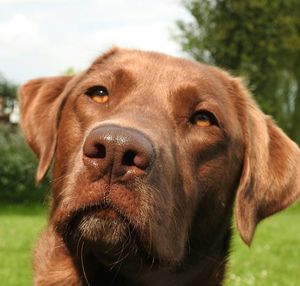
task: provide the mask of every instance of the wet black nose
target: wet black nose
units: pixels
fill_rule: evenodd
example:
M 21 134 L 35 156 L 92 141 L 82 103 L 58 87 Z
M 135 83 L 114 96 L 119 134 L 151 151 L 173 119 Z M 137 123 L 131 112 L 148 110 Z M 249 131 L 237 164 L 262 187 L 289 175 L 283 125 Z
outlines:
M 83 160 L 85 165 L 97 172 L 103 176 L 108 175 L 112 181 L 121 180 L 126 181 L 134 179 L 138 177 L 146 175 L 150 170 L 155 157 L 155 152 L 150 140 L 142 133 L 134 129 L 126 128 L 113 125 L 105 125 L 93 129 L 87 137 L 83 147 Z

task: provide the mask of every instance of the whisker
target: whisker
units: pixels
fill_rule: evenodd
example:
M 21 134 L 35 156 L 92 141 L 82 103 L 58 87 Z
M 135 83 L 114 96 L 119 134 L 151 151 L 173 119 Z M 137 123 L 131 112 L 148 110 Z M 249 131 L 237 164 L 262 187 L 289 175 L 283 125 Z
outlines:
M 87 275 L 85 270 L 84 263 L 83 255 L 84 241 L 82 242 L 81 251 L 80 258 L 81 266 L 85 280 L 87 284 L 87 286 L 90 286 Z
M 83 236 L 83 234 L 81 234 L 78 240 L 76 248 L 76 253 L 78 257 L 79 255 L 79 248 L 81 240 Z

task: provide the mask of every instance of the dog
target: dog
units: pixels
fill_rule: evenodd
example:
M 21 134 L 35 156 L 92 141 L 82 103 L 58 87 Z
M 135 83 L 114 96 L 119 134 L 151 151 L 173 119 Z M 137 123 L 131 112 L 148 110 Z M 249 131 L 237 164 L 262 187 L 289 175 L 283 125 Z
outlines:
M 217 286 L 223 283 L 230 246 L 232 217 L 234 212 L 238 231 L 244 242 L 250 246 L 257 224 L 263 219 L 287 207 L 300 197 L 300 150 L 268 116 L 264 115 L 240 80 L 218 68 L 157 53 L 115 48 L 96 59 L 88 69 L 76 75 L 35 79 L 20 87 L 21 125 L 27 142 L 39 160 L 36 177 L 37 183 L 42 180 L 53 160 L 52 200 L 48 224 L 37 244 L 34 257 L 35 285 L 157 285 L 190 286 L 194 285 Z

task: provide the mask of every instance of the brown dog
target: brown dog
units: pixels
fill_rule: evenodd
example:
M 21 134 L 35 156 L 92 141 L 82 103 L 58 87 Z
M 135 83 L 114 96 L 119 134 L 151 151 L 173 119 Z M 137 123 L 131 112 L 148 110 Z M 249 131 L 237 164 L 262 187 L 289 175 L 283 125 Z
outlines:
M 216 68 L 156 53 L 114 49 L 96 60 L 89 69 L 79 75 L 37 79 L 30 82 L 20 88 L 22 125 L 27 141 L 39 159 L 37 182 L 43 178 L 54 158 L 52 206 L 49 223 L 38 243 L 35 254 L 35 285 L 175 285 L 179 286 L 204 285 L 222 285 L 231 236 L 231 221 L 234 200 L 237 226 L 243 240 L 250 245 L 257 223 L 262 219 L 288 206 L 300 196 L 300 150 L 267 116 L 261 112 L 239 80 Z

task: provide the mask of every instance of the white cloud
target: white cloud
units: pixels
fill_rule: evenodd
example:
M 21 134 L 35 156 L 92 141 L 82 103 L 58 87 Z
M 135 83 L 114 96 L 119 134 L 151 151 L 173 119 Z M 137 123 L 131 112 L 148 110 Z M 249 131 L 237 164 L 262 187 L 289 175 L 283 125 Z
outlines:
M 0 23 L 0 46 L 2 47 L 1 52 L 7 52 L 11 53 L 11 49 L 16 50 L 27 48 L 40 42 L 42 37 L 39 33 L 39 30 L 37 25 L 25 16 L 21 14 L 16 14 L 6 23 Z
M 34 3 L 38 3 L 53 2 L 57 2 L 61 0 L 0 0 L 0 4 L 21 4 L 26 3 L 24 4 Z
M 100 53 L 114 45 L 149 50 L 154 50 L 176 55 L 180 54 L 178 45 L 170 39 L 170 28 L 175 26 L 175 20 L 179 18 L 187 18 L 187 13 L 173 0 L 154 1 L 150 0 L 101 0 L 71 1 L 45 0 L 40 1 L 32 0 L 11 0 L 2 6 L 0 13 L 0 47 L 0 71 L 10 79 L 20 82 L 39 76 L 54 75 L 71 66 L 77 69 L 82 69 L 88 66 L 92 59 Z M 4 4 L 5 0 L 0 0 Z

